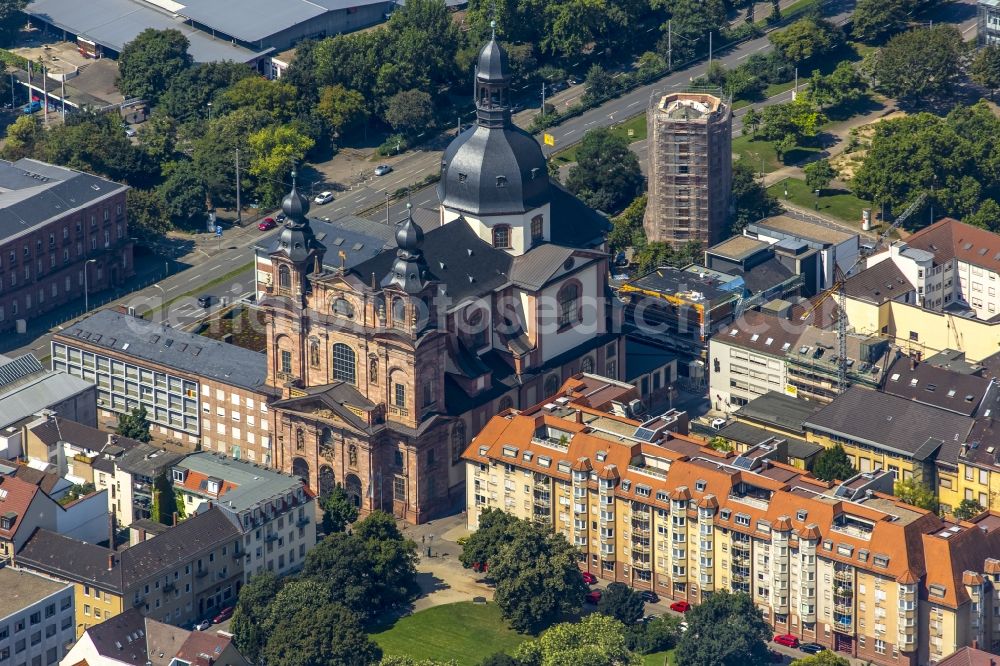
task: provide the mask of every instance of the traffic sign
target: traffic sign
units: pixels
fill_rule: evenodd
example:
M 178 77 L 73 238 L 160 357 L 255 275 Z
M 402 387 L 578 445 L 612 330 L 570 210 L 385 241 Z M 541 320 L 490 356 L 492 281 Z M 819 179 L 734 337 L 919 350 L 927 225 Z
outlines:
M 217 225 L 215 228 L 215 235 L 220 238 L 223 234 L 223 229 L 221 225 Z
M 543 141 L 545 145 L 551 146 L 555 146 L 555 142 L 554 138 L 551 134 L 545 133 L 543 136 Z

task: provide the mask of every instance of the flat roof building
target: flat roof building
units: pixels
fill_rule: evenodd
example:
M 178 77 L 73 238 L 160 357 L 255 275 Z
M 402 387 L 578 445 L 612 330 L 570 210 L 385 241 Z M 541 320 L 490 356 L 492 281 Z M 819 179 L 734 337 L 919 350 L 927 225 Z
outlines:
M 11 663 L 16 659 L 35 664 L 53 664 L 64 657 L 74 640 L 74 602 L 72 586 L 46 577 L 23 571 L 17 571 L 9 567 L 2 567 L 0 573 L 0 662 Z

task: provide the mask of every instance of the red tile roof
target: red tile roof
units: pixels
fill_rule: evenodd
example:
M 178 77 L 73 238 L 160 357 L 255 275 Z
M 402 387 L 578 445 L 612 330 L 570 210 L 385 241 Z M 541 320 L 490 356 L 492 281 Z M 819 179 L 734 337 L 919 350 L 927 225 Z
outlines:
M 935 263 L 943 263 L 955 258 L 963 262 L 1000 272 L 1000 236 L 983 229 L 949 218 L 945 218 L 909 236 L 905 241 L 910 247 L 927 251 L 935 254 Z
M 8 513 L 17 514 L 11 528 L 7 530 L 0 528 L 0 538 L 9 540 L 13 538 L 19 528 L 35 497 L 40 491 L 39 487 L 34 484 L 15 477 L 5 476 L 0 476 L 0 517 Z

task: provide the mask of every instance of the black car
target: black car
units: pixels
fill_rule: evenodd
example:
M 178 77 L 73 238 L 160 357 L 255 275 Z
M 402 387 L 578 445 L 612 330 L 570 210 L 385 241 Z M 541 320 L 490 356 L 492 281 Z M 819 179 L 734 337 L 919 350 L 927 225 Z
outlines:
M 805 644 L 801 644 L 798 649 L 803 652 L 810 654 L 817 654 L 827 649 L 825 647 L 817 643 L 807 643 Z
M 650 603 L 655 603 L 659 601 L 659 597 L 656 593 L 652 591 L 647 590 L 640 592 L 640 596 L 645 602 Z
M 209 308 L 211 304 L 211 295 L 203 295 L 198 297 L 197 301 L 199 306 L 203 308 Z

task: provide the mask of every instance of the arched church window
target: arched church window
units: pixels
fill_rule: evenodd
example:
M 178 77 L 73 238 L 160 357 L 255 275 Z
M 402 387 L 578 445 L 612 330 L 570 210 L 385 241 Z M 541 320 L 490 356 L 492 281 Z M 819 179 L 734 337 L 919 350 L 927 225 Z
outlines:
M 283 289 L 291 289 L 291 273 L 289 267 L 286 265 L 280 265 L 278 272 L 278 277 L 279 287 Z
M 320 353 L 320 344 L 318 340 L 312 339 L 309 344 L 309 353 L 310 365 L 313 367 L 319 367 L 321 354 Z
M 465 423 L 460 420 L 454 424 L 452 432 L 452 445 L 451 449 L 452 455 L 452 463 L 455 464 L 459 462 L 466 445 L 466 434 Z
M 333 353 L 334 379 L 336 380 L 348 382 L 352 384 L 356 384 L 356 361 L 355 352 L 348 345 L 341 343 L 337 343 L 333 345 Z
M 560 328 L 571 325 L 577 322 L 579 318 L 579 309 L 580 289 L 578 284 L 574 283 L 568 283 L 562 287 L 557 296 L 558 306 L 558 325 Z
M 504 396 L 500 401 L 498 407 L 498 411 L 501 412 L 513 408 L 513 399 L 509 396 Z
M 333 301 L 332 310 L 335 315 L 353 320 L 354 314 L 354 308 L 349 301 L 341 297 L 338 297 Z
M 531 235 L 532 241 L 538 241 L 543 239 L 544 232 L 543 221 L 543 215 L 537 215 L 531 219 Z
M 509 225 L 498 225 L 493 228 L 493 246 L 500 249 L 509 249 L 511 246 L 511 229 Z
M 551 396 L 558 392 L 560 385 L 559 375 L 552 374 L 547 377 L 544 384 L 544 393 L 546 397 Z
M 398 328 L 406 328 L 406 302 L 402 297 L 393 299 L 392 304 L 392 326 Z
M 594 369 L 594 362 L 592 357 L 588 356 L 581 359 L 581 371 L 585 373 L 593 373 Z

